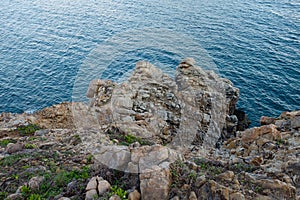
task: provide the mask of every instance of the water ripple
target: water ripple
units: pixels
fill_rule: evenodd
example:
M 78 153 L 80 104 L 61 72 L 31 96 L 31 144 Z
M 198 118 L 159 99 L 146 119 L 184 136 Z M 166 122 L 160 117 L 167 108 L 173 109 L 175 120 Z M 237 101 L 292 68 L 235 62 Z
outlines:
M 275 116 L 284 110 L 300 109 L 300 50 L 300 5 L 298 0 L 267 1 L 263 0 L 236 1 L 205 0 L 196 2 L 191 0 L 141 1 L 136 0 L 120 1 L 104 0 L 100 2 L 92 0 L 51 0 L 47 1 L 37 0 L 0 0 L 1 5 L 0 16 L 0 111 L 20 112 L 39 109 L 59 102 L 72 100 L 73 85 L 83 66 L 89 64 L 105 65 L 106 69 L 103 73 L 103 78 L 110 78 L 120 81 L 132 70 L 135 62 L 140 59 L 146 59 L 159 65 L 164 70 L 171 74 L 185 52 L 195 55 L 200 63 L 206 63 L 195 51 L 201 46 L 215 63 L 214 69 L 222 75 L 232 80 L 241 90 L 239 106 L 247 112 L 256 125 L 260 116 L 265 115 Z M 165 33 L 160 33 L 163 37 L 159 38 L 157 33 L 154 37 L 148 34 L 151 40 L 135 40 L 138 36 L 125 34 L 133 30 L 146 30 L 167 30 L 170 37 L 165 37 Z M 109 47 L 107 42 L 111 42 L 113 48 L 123 50 L 114 55 L 108 63 L 99 63 L 98 57 L 109 56 L 110 51 L 104 52 L 105 47 Z M 152 45 L 154 40 L 173 45 L 171 49 L 164 46 Z M 183 38 L 173 37 L 174 33 L 185 36 Z M 139 48 L 130 49 L 127 45 L 134 45 Z M 89 81 L 89 77 L 81 77 L 86 81 L 85 86 Z

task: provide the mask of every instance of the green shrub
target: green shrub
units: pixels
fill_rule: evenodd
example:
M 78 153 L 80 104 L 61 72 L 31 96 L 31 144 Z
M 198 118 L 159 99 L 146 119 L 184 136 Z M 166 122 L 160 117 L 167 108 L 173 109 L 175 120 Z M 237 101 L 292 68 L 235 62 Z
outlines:
M 111 196 L 114 195 L 115 195 L 119 196 L 122 200 L 126 200 L 127 198 L 126 199 L 127 193 L 127 191 L 121 188 L 116 185 L 114 186 L 112 186 L 111 189 L 112 193 L 111 191 Z
M 0 141 L 0 147 L 5 147 L 10 143 L 16 143 L 16 140 L 10 139 L 4 139 Z
M 30 135 L 31 134 L 35 133 L 35 131 L 40 130 L 40 127 L 36 125 L 32 124 L 30 124 L 26 126 L 19 126 L 17 129 L 22 136 Z

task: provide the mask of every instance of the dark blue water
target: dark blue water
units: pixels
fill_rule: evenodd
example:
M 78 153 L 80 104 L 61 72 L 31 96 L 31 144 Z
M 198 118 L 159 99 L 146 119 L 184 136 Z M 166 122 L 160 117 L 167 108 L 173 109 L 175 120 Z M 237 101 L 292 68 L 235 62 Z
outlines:
M 241 91 L 239 106 L 248 113 L 252 121 L 256 125 L 261 115 L 278 116 L 282 111 L 300 109 L 300 0 L 245 0 L 206 0 L 198 1 L 186 0 L 142 1 L 134 0 L 118 1 L 104 0 L 100 1 L 92 0 L 0 0 L 0 112 L 16 112 L 33 111 L 63 101 L 71 101 L 75 82 L 79 79 L 88 83 L 90 80 L 81 75 L 87 65 L 101 66 L 102 71 L 98 76 L 120 80 L 134 68 L 133 63 L 141 59 L 147 60 L 156 64 L 161 68 L 171 72 L 182 58 L 189 54 L 195 57 L 198 63 L 216 71 L 222 76 L 230 79 Z M 210 61 L 201 63 L 201 59 Z M 103 64 L 99 61 L 108 61 Z

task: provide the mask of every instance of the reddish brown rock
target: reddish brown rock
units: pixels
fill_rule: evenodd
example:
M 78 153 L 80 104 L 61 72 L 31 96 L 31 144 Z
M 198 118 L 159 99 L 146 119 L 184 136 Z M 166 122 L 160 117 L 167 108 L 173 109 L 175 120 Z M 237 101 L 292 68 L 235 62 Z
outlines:
M 281 135 L 279 131 L 277 130 L 275 125 L 271 124 L 270 125 L 266 125 L 259 127 L 252 128 L 242 132 L 242 141 L 245 143 L 250 143 L 258 139 L 261 137 L 272 140 L 280 139 L 281 137 Z

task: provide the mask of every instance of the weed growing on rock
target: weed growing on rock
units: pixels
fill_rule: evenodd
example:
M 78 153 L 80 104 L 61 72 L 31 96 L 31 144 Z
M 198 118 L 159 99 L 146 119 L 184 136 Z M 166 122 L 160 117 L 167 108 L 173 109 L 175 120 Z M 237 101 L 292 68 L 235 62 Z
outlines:
M 127 194 L 127 191 L 121 188 L 116 185 L 115 185 L 111 187 L 111 192 L 109 196 L 117 195 L 118 196 L 123 200 L 124 200 L 128 199 L 126 198 Z
M 34 144 L 25 144 L 25 148 L 28 149 L 34 149 L 38 147 Z
M 4 199 L 8 196 L 8 192 L 1 192 L 0 190 L 0 199 Z
M 5 147 L 10 143 L 16 143 L 16 140 L 12 139 L 4 139 L 0 141 L 0 147 Z
M 111 141 L 112 140 L 119 144 L 120 145 L 122 145 L 129 146 L 129 145 L 134 143 L 137 142 L 142 145 L 150 145 L 154 144 L 150 142 L 138 137 L 128 133 L 121 131 L 117 128 L 113 128 L 106 131 L 106 134 L 108 134 Z
M 41 196 L 38 194 L 32 194 L 25 200 L 41 200 Z
M 36 125 L 32 124 L 30 124 L 26 126 L 19 126 L 17 129 L 17 131 L 21 134 L 19 135 L 25 136 L 30 135 L 34 133 L 36 132 L 34 131 L 40 130 L 40 127 Z
M 5 157 L 1 160 L 0 161 L 0 166 L 3 167 L 9 167 L 13 165 L 17 162 L 18 162 L 23 158 L 31 156 L 28 154 L 15 154 L 13 155 L 12 155 Z

